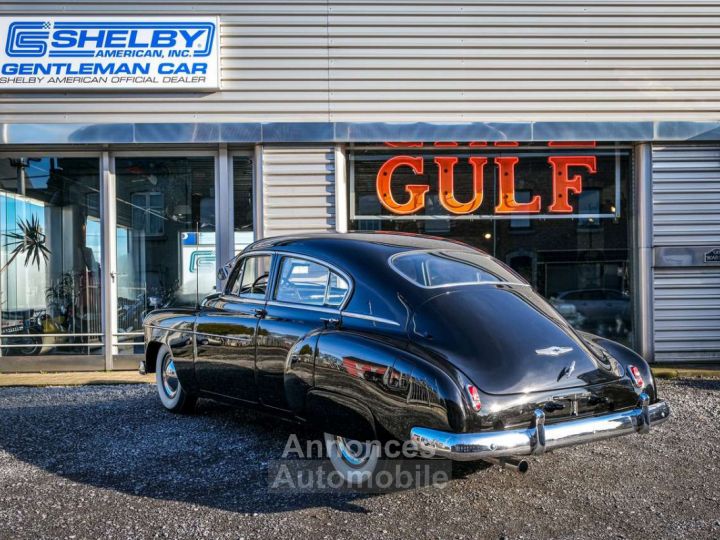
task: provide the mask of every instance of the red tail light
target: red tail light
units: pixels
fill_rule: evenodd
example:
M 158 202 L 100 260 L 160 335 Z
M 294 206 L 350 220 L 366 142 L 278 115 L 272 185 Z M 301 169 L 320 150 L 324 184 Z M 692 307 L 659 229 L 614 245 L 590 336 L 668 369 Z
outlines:
M 467 390 L 471 403 L 475 411 L 479 411 L 481 408 L 481 404 L 480 395 L 478 389 L 473 385 L 468 385 Z
M 628 369 L 630 376 L 635 386 L 639 388 L 644 388 L 644 382 L 641 374 L 639 370 L 635 365 L 629 365 Z

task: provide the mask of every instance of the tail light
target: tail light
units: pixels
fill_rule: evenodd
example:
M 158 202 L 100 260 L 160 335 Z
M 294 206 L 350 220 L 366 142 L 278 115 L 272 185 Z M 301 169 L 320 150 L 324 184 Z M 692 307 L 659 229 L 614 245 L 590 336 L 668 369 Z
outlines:
M 467 385 L 467 390 L 472 406 L 475 411 L 479 411 L 481 408 L 481 404 L 480 395 L 478 389 L 473 385 Z
M 628 369 L 630 376 L 634 384 L 638 388 L 644 388 L 644 381 L 641 374 L 639 369 L 633 365 L 629 365 Z

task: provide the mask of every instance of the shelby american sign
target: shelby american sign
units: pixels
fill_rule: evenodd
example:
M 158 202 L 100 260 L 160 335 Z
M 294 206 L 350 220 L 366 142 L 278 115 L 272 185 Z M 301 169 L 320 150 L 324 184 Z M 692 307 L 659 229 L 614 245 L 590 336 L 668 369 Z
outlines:
M 144 17 L 0 17 L 0 24 L 0 90 L 99 90 L 157 89 L 170 90 L 213 90 L 219 87 L 219 72 L 218 20 L 214 17 L 166 17 L 159 19 Z

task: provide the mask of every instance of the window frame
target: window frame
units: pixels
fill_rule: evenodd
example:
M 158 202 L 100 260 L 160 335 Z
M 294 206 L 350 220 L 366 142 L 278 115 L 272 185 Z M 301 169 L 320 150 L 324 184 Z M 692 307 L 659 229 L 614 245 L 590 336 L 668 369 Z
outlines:
M 273 276 L 277 258 L 273 252 L 261 251 L 254 251 L 243 255 L 239 256 L 237 261 L 230 275 L 227 280 L 223 291 L 223 295 L 230 296 L 235 299 L 252 303 L 266 303 L 270 298 L 269 293 L 274 292 L 274 280 Z M 241 279 L 244 272 L 245 264 L 248 259 L 255 257 L 261 257 L 266 256 L 270 257 L 270 264 L 268 274 L 268 285 L 265 292 L 264 298 L 254 298 L 237 294 L 232 291 L 234 283 L 237 279 Z
M 340 313 L 345 309 L 355 291 L 354 282 L 347 273 L 339 269 L 335 266 L 323 260 L 314 257 L 296 253 L 282 251 L 284 252 L 275 252 L 275 265 L 276 269 L 271 292 L 268 302 L 274 304 L 302 309 L 329 311 L 335 313 Z M 329 270 L 328 279 L 326 283 L 325 296 L 324 303 L 327 299 L 327 292 L 331 274 L 334 273 L 345 281 L 348 285 L 348 290 L 342 302 L 337 306 L 333 306 L 325 304 L 319 305 L 301 303 L 282 300 L 277 300 L 276 296 L 279 285 L 279 281 L 281 273 L 282 264 L 285 258 L 302 260 L 320 265 Z
M 327 293 L 332 271 L 325 265 L 315 262 L 292 256 L 284 256 L 279 259 L 276 280 L 276 284 L 273 290 L 272 300 L 277 302 L 284 303 L 295 304 L 305 306 L 318 307 L 333 307 L 326 305 Z M 278 293 L 280 292 L 283 269 L 286 261 L 294 261 L 292 260 L 313 264 L 322 268 L 326 271 L 326 275 L 322 300 L 322 304 L 315 304 L 305 303 L 301 301 L 296 302 L 288 300 L 283 300 L 278 298 Z
M 521 281 L 507 281 L 503 280 L 491 281 L 475 281 L 467 282 L 445 283 L 437 285 L 426 285 L 418 282 L 398 268 L 395 262 L 398 259 L 406 256 L 422 254 L 431 254 L 438 251 L 455 251 L 465 253 L 463 250 L 456 250 L 432 248 L 433 249 L 411 249 L 393 254 L 388 259 L 388 264 L 393 271 L 399 275 L 405 280 L 417 287 L 422 289 L 429 290 L 439 289 L 463 286 L 482 285 L 513 285 L 518 286 L 531 287 L 531 284 Z M 513 274 L 522 279 L 513 269 L 505 268 L 509 273 Z M 422 271 L 425 272 L 425 267 Z

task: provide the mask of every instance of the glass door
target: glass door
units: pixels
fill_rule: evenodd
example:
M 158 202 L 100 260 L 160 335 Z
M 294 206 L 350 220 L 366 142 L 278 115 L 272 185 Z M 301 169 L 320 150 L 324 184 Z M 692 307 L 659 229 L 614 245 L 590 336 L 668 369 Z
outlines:
M 216 218 L 215 213 L 215 155 L 184 154 L 115 156 L 116 191 L 116 279 L 117 309 L 115 341 L 118 354 L 143 354 L 142 320 L 150 310 L 165 307 L 196 307 L 215 287 Z

